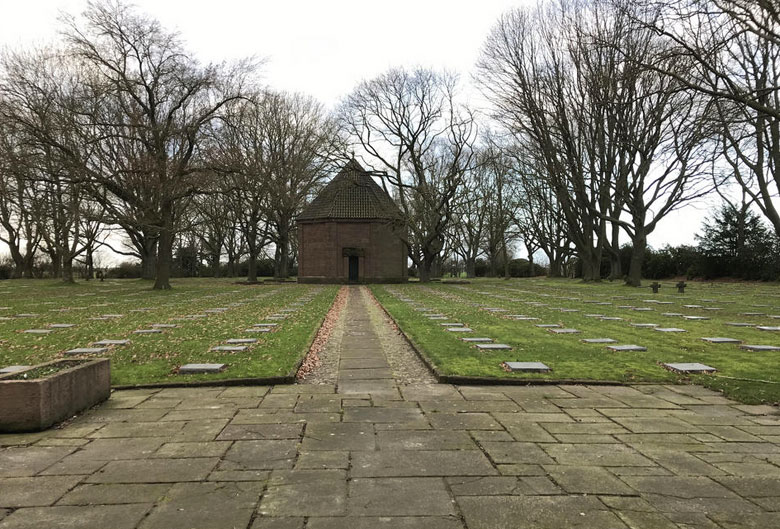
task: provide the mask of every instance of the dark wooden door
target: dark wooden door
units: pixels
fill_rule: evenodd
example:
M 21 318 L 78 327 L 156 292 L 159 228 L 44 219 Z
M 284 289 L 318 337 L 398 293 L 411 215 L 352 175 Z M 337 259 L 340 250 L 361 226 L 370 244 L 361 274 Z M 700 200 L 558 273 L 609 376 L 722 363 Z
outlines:
M 359 277 L 359 256 L 349 256 L 349 281 L 358 281 Z

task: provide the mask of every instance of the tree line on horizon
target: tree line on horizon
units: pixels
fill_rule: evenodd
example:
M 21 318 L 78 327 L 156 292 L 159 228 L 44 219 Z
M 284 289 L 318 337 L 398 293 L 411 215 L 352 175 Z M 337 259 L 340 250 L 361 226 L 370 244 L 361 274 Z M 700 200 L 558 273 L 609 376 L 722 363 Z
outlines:
M 0 56 L 0 239 L 9 251 L 13 277 L 32 277 L 45 259 L 52 275 L 73 282 L 75 265 L 92 277 L 102 247 L 140 262 L 140 275 L 166 290 L 182 256 L 215 275 L 244 271 L 249 282 L 258 280 L 258 266 L 272 265 L 273 277 L 286 278 L 294 271 L 297 251 L 295 217 L 355 151 L 399 207 L 406 224 L 408 256 L 421 282 L 439 276 L 456 260 L 470 277 L 484 261 L 489 275 L 509 277 L 515 251 L 523 247 L 534 271 L 534 256 L 543 256 L 550 277 L 575 274 L 584 280 L 619 279 L 638 287 L 654 256 L 646 240 L 670 212 L 717 193 L 725 205 L 708 227 L 728 217 L 743 257 L 759 225 L 765 232 L 763 252 L 775 256 L 780 228 L 778 168 L 780 164 L 780 8 L 770 0 L 545 0 L 534 7 L 513 9 L 500 17 L 484 42 L 473 81 L 491 105 L 487 116 L 461 102 L 462 79 L 449 72 L 426 68 L 394 68 L 360 83 L 330 112 L 308 95 L 275 91 L 261 83 L 262 61 L 249 59 L 233 63 L 201 64 L 187 49 L 181 37 L 123 2 L 93 1 L 80 17 L 62 16 L 60 41 L 45 48 L 4 51 Z M 702 241 L 719 239 L 705 229 Z

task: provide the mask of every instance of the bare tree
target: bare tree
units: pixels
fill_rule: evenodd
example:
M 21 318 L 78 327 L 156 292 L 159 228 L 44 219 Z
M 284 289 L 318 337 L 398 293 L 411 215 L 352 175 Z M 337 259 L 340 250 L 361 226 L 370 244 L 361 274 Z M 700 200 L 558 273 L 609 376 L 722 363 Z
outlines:
M 650 62 L 645 65 L 671 77 L 690 90 L 709 99 L 715 110 L 714 120 L 721 133 L 720 154 L 732 171 L 733 179 L 755 204 L 772 225 L 776 234 L 780 236 L 780 212 L 777 207 L 777 198 L 780 194 L 780 86 L 780 8 L 775 0 L 644 0 L 645 11 L 639 11 L 627 2 L 620 2 L 625 11 L 664 40 L 670 60 L 658 64 Z M 670 67 L 676 60 L 685 62 L 690 67 L 683 72 Z
M 463 259 L 467 277 L 472 278 L 476 276 L 476 261 L 484 253 L 483 246 L 487 211 L 485 207 L 485 198 L 484 193 L 487 187 L 483 183 L 486 171 L 484 165 L 476 164 L 465 175 L 464 183 L 454 202 L 454 221 L 451 227 L 451 233 L 448 239 L 454 253 Z
M 340 120 L 346 130 L 374 163 L 387 174 L 382 183 L 388 191 L 388 186 L 399 205 L 409 230 L 409 238 L 405 241 L 411 259 L 418 269 L 421 281 L 429 281 L 435 262 L 444 248 L 446 235 L 452 221 L 454 201 L 464 183 L 465 174 L 472 163 L 476 127 L 472 113 L 455 102 L 456 79 L 451 75 L 423 69 L 410 71 L 398 68 L 388 71 L 372 80 L 361 83 L 345 100 L 340 110 Z
M 30 169 L 26 162 L 29 152 L 25 146 L 19 130 L 6 120 L 0 119 L 0 227 L 0 240 L 7 245 L 14 264 L 13 277 L 33 277 L 33 266 L 41 239 L 40 225 L 37 221 L 40 217 L 39 205 L 31 184 Z
M 220 65 L 201 66 L 186 52 L 178 36 L 164 30 L 157 21 L 136 13 L 122 3 L 90 3 L 81 20 L 65 16 L 65 57 L 74 61 L 79 83 L 68 84 L 69 94 L 59 87 L 54 94 L 61 96 L 48 102 L 39 96 L 51 86 L 41 86 L 40 70 L 22 54 L 7 54 L 5 61 L 7 77 L 2 90 L 13 107 L 27 110 L 17 114 L 17 120 L 31 137 L 49 149 L 66 166 L 70 178 L 82 183 L 95 200 L 103 200 L 107 212 L 121 225 L 133 227 L 128 233 L 135 246 L 146 250 L 149 240 L 156 240 L 155 289 L 169 289 L 174 236 L 191 198 L 204 186 L 210 173 L 201 170 L 197 157 L 205 125 L 218 117 L 228 103 L 241 97 L 243 83 L 253 66 L 243 62 L 230 69 Z
M 602 217 L 608 212 L 611 200 L 611 179 L 617 149 L 605 139 L 612 125 L 604 115 L 611 103 L 608 94 L 612 72 L 611 56 L 601 57 L 593 68 L 583 68 L 573 39 L 580 21 L 579 5 L 562 5 L 543 5 L 537 10 L 516 10 L 502 16 L 487 40 L 478 66 L 484 91 L 496 108 L 495 116 L 516 136 L 518 142 L 527 144 L 534 150 L 555 193 L 582 266 L 582 279 L 588 281 L 600 279 L 600 266 L 607 226 Z
M 568 229 L 556 193 L 545 177 L 545 171 L 539 168 L 543 165 L 535 160 L 532 153 L 520 144 L 507 148 L 513 159 L 514 170 L 518 177 L 520 207 L 516 221 L 520 235 L 526 247 L 533 270 L 533 255 L 537 249 L 544 253 L 548 262 L 548 276 L 553 277 L 562 277 L 565 263 L 572 253 L 571 243 L 568 237 Z

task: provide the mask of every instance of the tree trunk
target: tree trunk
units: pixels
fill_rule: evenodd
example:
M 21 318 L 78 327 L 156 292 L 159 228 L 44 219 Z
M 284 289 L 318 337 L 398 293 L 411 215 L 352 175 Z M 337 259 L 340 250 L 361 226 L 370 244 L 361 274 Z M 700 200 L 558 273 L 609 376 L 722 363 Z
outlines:
M 431 275 L 433 264 L 435 260 L 435 255 L 424 255 L 419 267 L 418 268 L 420 283 L 426 283 L 431 281 L 432 273 Z
M 476 277 L 475 271 L 476 265 L 476 259 L 467 258 L 465 261 L 465 269 L 467 278 L 472 278 Z
M 173 213 L 169 208 L 164 206 L 162 213 L 163 225 L 160 230 L 157 248 L 156 271 L 155 281 L 153 289 L 158 290 L 166 290 L 171 289 L 170 280 L 172 260 L 173 244 Z
M 142 279 L 152 280 L 155 279 L 157 264 L 157 238 L 145 237 L 144 238 L 142 245 L 139 249 L 141 252 L 141 275 Z
M 257 259 L 250 255 L 248 262 L 247 282 L 252 283 L 257 283 Z
M 24 272 L 25 268 L 25 260 L 18 248 L 13 245 L 8 245 L 11 256 L 14 263 L 14 271 L 12 277 L 15 278 L 19 278 L 23 277 Z
M 620 232 L 620 226 L 616 223 L 612 223 L 612 231 L 610 243 L 607 249 L 609 254 L 610 262 L 610 269 L 609 280 L 613 281 L 622 277 L 622 266 L 620 256 L 619 236 Z
M 504 244 L 502 246 L 502 254 L 504 273 L 504 279 L 510 279 L 510 268 L 509 257 L 506 243 Z
M 62 271 L 61 262 L 61 256 L 57 253 L 51 253 L 50 256 L 52 271 L 52 277 L 57 278 L 61 277 L 61 269 Z
M 637 232 L 632 241 L 633 247 L 628 275 L 626 279 L 626 285 L 636 287 L 641 286 L 642 268 L 646 251 L 647 241 L 645 233 L 637 227 Z
M 212 274 L 214 278 L 218 278 L 221 276 L 220 263 L 220 258 L 221 256 L 219 252 L 212 252 L 210 258 L 210 262 L 212 269 Z
M 290 243 L 288 230 L 284 229 L 280 229 L 279 236 L 276 248 L 274 277 L 277 279 L 285 279 L 289 277 L 289 247 Z
M 579 255 L 582 266 L 582 275 L 581 279 L 586 282 L 596 282 L 601 280 L 600 272 L 601 258 L 601 252 L 593 248 L 587 248 L 586 251 L 581 251 Z
M 62 268 L 62 281 L 66 283 L 75 283 L 73 271 L 73 258 L 67 258 L 63 259 Z
M 34 278 L 34 255 L 26 255 L 25 258 L 21 277 L 31 278 L 30 279 Z

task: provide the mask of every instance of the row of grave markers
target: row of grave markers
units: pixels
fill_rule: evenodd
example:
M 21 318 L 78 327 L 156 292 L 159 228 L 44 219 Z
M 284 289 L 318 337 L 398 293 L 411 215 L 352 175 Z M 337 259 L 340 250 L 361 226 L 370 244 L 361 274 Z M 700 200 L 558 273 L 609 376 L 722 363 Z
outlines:
M 262 332 L 270 332 L 278 327 L 278 321 L 286 319 L 289 315 L 312 300 L 322 289 L 315 289 L 290 304 L 290 308 L 282 309 L 276 313 L 269 315 L 266 319 L 277 321 L 257 323 L 244 331 L 253 333 Z M 124 346 L 130 343 L 130 339 L 104 339 L 92 343 L 89 347 L 81 347 L 68 350 L 63 353 L 70 357 L 105 354 L 111 347 Z M 211 351 L 238 352 L 246 350 L 248 346 L 257 342 L 257 338 L 232 338 L 225 341 L 225 345 L 212 346 Z M 177 369 L 177 374 L 212 373 L 221 372 L 226 368 L 226 364 L 207 364 L 185 364 Z M 177 318 L 179 320 L 188 320 L 204 318 L 211 314 L 221 314 L 233 308 L 243 306 L 247 302 L 234 302 L 225 307 L 206 309 L 203 312 Z M 166 323 L 151 324 L 148 329 L 139 329 L 132 332 L 137 335 L 161 334 L 166 329 L 177 328 L 178 324 Z M 74 327 L 76 324 L 50 324 L 48 329 L 33 329 L 22 331 L 31 334 L 49 334 L 53 329 Z M 32 367 L 15 365 L 0 368 L 0 375 L 20 371 Z M 122 314 L 106 314 L 101 319 L 121 318 Z M 261 297 L 266 297 L 278 292 L 278 288 L 264 293 Z M 32 317 L 38 314 L 23 314 L 16 317 Z M 151 309 L 133 309 L 133 311 L 145 311 Z
M 713 373 L 717 371 L 714 367 L 695 362 L 661 363 L 664 368 L 680 373 Z M 609 338 L 582 339 L 583 343 L 600 344 L 608 344 L 607 349 L 618 352 L 647 351 L 647 347 L 631 344 L 619 345 L 616 340 Z M 502 308 L 492 307 L 460 298 L 457 302 L 463 302 L 494 314 L 517 321 L 538 321 L 539 318 L 518 314 L 502 314 L 510 311 Z M 504 361 L 501 366 L 507 371 L 550 372 L 550 368 L 541 362 L 514 362 Z M 401 301 L 406 303 L 432 320 L 449 319 L 444 315 L 423 306 L 395 291 L 389 289 L 391 293 Z M 554 334 L 580 334 L 579 329 L 565 328 L 558 324 L 536 324 L 536 327 L 545 329 Z M 638 328 L 650 328 L 662 332 L 687 332 L 683 329 L 660 327 L 656 324 L 635 323 L 631 325 Z M 742 344 L 741 348 L 751 351 L 780 351 L 780 347 L 763 345 L 746 345 Z M 460 323 L 448 322 L 439 324 L 445 326 L 448 331 L 461 332 L 472 332 L 472 330 Z M 741 344 L 741 340 L 719 337 L 705 337 L 701 340 L 711 343 L 736 343 Z M 546 306 L 546 304 L 505 297 L 488 292 L 477 292 L 514 302 L 522 302 L 537 306 Z M 476 347 L 480 349 L 512 349 L 507 344 L 477 343 Z M 461 338 L 464 342 L 492 342 L 491 338 Z M 592 314 L 587 316 L 598 316 L 604 319 L 622 320 L 622 318 L 612 318 L 601 315 Z M 761 330 L 780 331 L 780 327 L 765 327 Z M 561 312 L 578 312 L 578 309 L 561 308 Z M 708 318 L 692 316 L 688 319 L 708 319 Z M 623 308 L 637 309 L 636 307 L 624 306 Z M 604 302 L 596 302 L 600 304 L 612 304 Z M 436 292 L 446 298 L 445 294 Z M 464 287 L 459 287 L 464 290 L 469 290 Z M 752 312 L 744 315 L 754 315 Z

